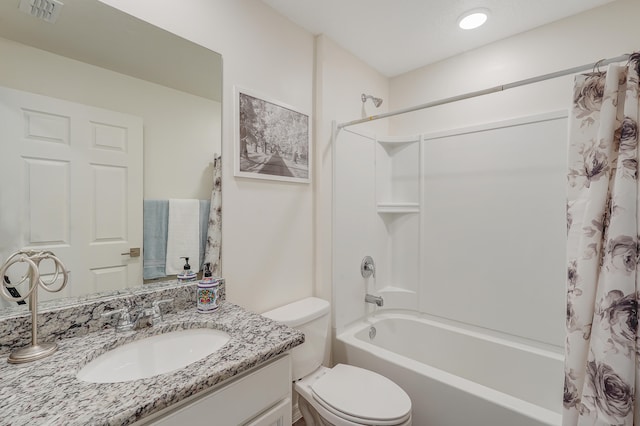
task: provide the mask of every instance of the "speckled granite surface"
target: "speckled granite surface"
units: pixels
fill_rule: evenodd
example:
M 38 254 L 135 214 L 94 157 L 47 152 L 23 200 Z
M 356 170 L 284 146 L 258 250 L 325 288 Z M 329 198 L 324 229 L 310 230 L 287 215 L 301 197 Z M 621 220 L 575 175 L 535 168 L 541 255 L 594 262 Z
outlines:
M 0 425 L 14 426 L 27 425 L 127 425 L 273 358 L 305 341 L 302 333 L 245 310 L 225 301 L 215 313 L 197 314 L 195 307 L 165 315 L 165 324 L 132 332 L 116 333 L 111 329 L 90 333 L 83 336 L 58 340 L 59 350 L 49 357 L 26 364 L 12 365 L 0 360 Z M 207 327 L 223 330 L 231 335 L 230 341 L 218 351 L 182 369 L 150 378 L 115 384 L 98 384 L 82 382 L 75 377 L 78 370 L 91 360 L 112 348 L 150 335 L 179 329 Z
M 170 313 L 196 307 L 196 283 L 180 283 L 173 280 L 159 282 L 138 287 L 111 292 L 101 293 L 81 297 L 50 301 L 42 303 L 38 306 L 39 342 L 53 342 L 61 339 L 80 336 L 107 328 L 111 320 L 100 317 L 103 312 L 124 307 L 137 308 L 150 305 L 153 300 L 173 299 L 173 304 L 162 306 L 163 312 Z M 24 307 L 4 308 L 0 314 L 0 355 L 8 354 L 12 348 L 24 347 L 31 344 L 31 318 L 28 308 Z M 219 291 L 220 300 L 225 300 L 225 285 L 222 284 Z

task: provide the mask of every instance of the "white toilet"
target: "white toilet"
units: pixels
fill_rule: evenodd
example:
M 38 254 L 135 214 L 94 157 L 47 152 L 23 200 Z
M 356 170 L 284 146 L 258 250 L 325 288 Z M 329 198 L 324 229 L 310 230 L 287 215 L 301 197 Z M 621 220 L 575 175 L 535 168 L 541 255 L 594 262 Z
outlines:
M 261 314 L 266 317 L 302 331 L 305 335 L 305 343 L 291 350 L 294 387 L 299 396 L 299 406 L 307 426 L 411 426 L 411 401 L 406 392 L 393 382 L 380 374 L 350 365 L 339 364 L 332 368 L 322 366 L 329 328 L 330 314 L 330 304 L 322 299 L 310 297 Z

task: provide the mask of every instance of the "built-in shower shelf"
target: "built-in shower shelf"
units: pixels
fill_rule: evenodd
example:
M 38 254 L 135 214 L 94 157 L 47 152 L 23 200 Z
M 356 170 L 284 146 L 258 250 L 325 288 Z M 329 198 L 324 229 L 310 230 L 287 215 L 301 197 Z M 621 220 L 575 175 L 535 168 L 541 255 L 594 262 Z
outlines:
M 378 138 L 376 142 L 383 144 L 397 145 L 400 144 L 408 144 L 420 142 L 420 135 L 416 135 L 412 136 L 405 136 L 395 137 L 389 136 Z
M 375 147 L 375 188 L 376 214 L 385 231 L 382 236 L 385 249 L 395 254 L 380 260 L 380 283 L 394 284 L 379 290 L 384 299 L 385 307 L 404 309 L 417 309 L 417 290 L 419 281 L 420 263 L 420 213 L 423 200 L 421 172 L 422 158 L 422 137 L 418 135 L 403 137 L 387 137 L 379 138 Z
M 420 213 L 419 203 L 391 203 L 385 202 L 383 203 L 377 203 L 377 212 L 380 213 L 400 214 L 413 213 Z

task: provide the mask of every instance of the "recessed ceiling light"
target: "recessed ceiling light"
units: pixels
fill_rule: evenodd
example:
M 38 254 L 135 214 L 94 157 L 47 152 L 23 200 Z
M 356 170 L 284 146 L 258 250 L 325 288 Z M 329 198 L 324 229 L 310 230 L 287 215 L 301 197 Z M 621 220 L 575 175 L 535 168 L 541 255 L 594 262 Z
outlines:
M 458 26 L 463 29 L 467 30 L 477 28 L 484 24 L 487 21 L 489 12 L 487 9 L 475 9 L 467 12 L 462 15 L 458 20 Z

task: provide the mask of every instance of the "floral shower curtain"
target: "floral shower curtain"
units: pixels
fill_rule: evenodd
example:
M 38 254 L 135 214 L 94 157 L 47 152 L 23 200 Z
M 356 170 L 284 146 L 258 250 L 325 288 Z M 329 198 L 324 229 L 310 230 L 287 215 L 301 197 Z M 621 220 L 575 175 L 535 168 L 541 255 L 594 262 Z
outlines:
M 639 278 L 638 265 L 640 220 L 638 174 L 638 124 L 640 55 L 634 53 L 626 66 L 610 65 L 607 71 L 577 76 L 574 89 L 574 101 L 570 123 L 567 218 L 568 233 L 567 256 L 568 263 L 564 403 L 563 426 L 588 425 L 640 425 L 640 413 L 637 407 L 636 389 L 640 382 L 638 374 L 639 359 L 637 342 Z
M 213 188 L 211 196 L 210 212 L 208 221 L 207 238 L 205 249 L 204 263 L 210 263 L 213 277 L 221 277 L 221 238 L 222 212 L 221 208 L 222 200 L 222 160 L 221 156 L 215 156 L 213 164 Z

